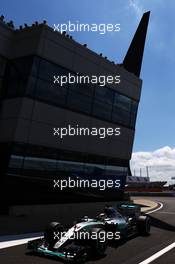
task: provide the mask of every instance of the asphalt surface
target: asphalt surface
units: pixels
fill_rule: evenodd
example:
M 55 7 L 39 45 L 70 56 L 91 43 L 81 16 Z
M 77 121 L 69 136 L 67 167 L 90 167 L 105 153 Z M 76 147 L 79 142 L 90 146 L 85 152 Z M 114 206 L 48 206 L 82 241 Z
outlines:
M 164 207 L 160 210 L 151 214 L 152 224 L 151 235 L 147 237 L 135 236 L 130 239 L 124 243 L 120 243 L 115 245 L 110 245 L 107 250 L 106 256 L 100 259 L 92 259 L 86 262 L 88 263 L 109 264 L 119 263 L 120 264 L 139 264 L 164 248 L 175 242 L 175 198 L 171 197 L 144 197 L 144 199 L 153 200 L 163 203 Z M 32 254 L 26 254 L 26 245 L 22 245 L 8 248 L 0 250 L 0 263 L 5 264 L 48 264 L 61 263 L 60 261 L 49 258 L 31 255 Z M 152 262 L 150 263 L 157 264 L 175 264 L 175 248 L 172 249 Z

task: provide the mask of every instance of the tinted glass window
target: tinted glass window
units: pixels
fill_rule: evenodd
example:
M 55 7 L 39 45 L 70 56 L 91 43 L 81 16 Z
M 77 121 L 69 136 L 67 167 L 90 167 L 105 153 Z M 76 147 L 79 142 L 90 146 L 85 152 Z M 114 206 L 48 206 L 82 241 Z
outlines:
M 105 175 L 105 165 L 101 164 L 91 164 L 85 163 L 85 175 L 91 178 L 96 179 L 100 178 Z
M 104 103 L 112 105 L 113 103 L 114 96 L 114 92 L 110 89 L 105 87 L 102 87 L 98 86 L 97 88 L 96 86 L 95 93 L 95 99 L 100 101 Z
M 42 60 L 40 58 L 35 56 L 34 58 L 33 56 L 33 62 L 32 66 L 31 73 L 33 76 L 37 76 L 37 75 L 39 71 L 40 60 Z
M 97 117 L 99 117 L 108 121 L 112 120 L 111 119 L 112 105 L 108 104 L 104 104 L 103 102 L 96 100 L 94 100 L 93 109 L 93 115 Z
M 36 78 L 31 76 L 32 77 L 29 77 L 27 82 L 26 85 L 26 89 L 25 94 L 30 96 L 35 97 L 35 88 L 37 80 Z
M 137 114 L 138 107 L 138 103 L 133 101 L 132 102 L 131 112 L 130 127 L 132 128 L 136 127 L 135 126 Z
M 45 60 L 41 60 L 40 62 L 39 73 L 39 78 L 46 80 L 50 82 L 53 82 L 54 78 L 53 79 L 54 74 L 56 76 L 65 75 L 69 72 L 63 68 L 56 65 Z
M 42 158 L 26 157 L 24 161 L 24 168 L 26 169 L 41 170 L 45 171 L 45 170 L 47 171 L 54 170 L 52 171 L 56 170 L 56 160 L 46 159 Z
M 133 128 L 135 127 L 136 119 L 136 114 L 132 113 L 131 116 L 130 123 L 130 127 Z
M 114 106 L 113 108 L 112 117 L 112 121 L 116 122 L 117 124 L 117 122 L 126 126 L 129 126 L 130 120 L 130 112 L 124 110 L 119 107 Z
M 17 76 L 12 78 L 11 79 L 9 74 L 9 77 L 6 83 L 6 89 L 4 89 L 3 94 L 4 92 L 5 96 L 12 97 L 19 96 L 23 96 L 25 93 L 26 86 L 27 80 L 23 80 Z
M 66 104 L 67 88 L 65 87 L 56 86 L 48 82 L 44 81 L 38 79 L 37 81 L 36 90 L 36 97 L 58 105 L 64 105 Z
M 31 74 L 32 70 L 33 62 L 33 58 L 31 57 L 26 57 L 22 58 L 16 59 L 10 62 L 11 68 L 12 68 L 15 75 L 16 76 L 17 74 L 19 78 L 19 75 L 22 79 L 23 76 L 29 76 Z
M 62 87 L 57 81 L 54 85 L 54 76 L 67 76 L 69 72 L 73 73 L 67 69 L 35 56 L 26 57 L 11 61 L 8 64 L 8 76 L 6 76 L 5 88 L 2 91 L 2 95 L 11 97 L 27 95 L 44 101 L 50 104 L 67 107 L 75 111 L 81 112 L 98 118 L 128 127 L 134 128 L 137 114 L 138 103 L 131 99 L 109 88 L 88 84 L 66 84 Z
M 132 113 L 137 114 L 138 107 L 138 103 L 134 101 L 132 101 L 132 108 L 131 109 Z
M 11 168 L 22 168 L 23 164 L 23 160 L 25 159 L 21 156 L 12 155 L 10 159 L 9 166 Z
M 117 105 L 118 107 L 126 111 L 130 111 L 131 109 L 131 99 L 123 95 L 117 94 L 116 92 L 114 103 L 115 107 Z
M 86 113 L 91 113 L 92 103 L 92 97 L 79 93 L 76 92 L 71 89 L 69 89 L 68 97 L 67 102 L 67 106 L 71 108 L 72 109 L 73 109 Z
M 93 97 L 94 93 L 94 88 L 95 86 L 88 84 L 69 84 L 69 88 L 70 88 L 72 92 L 79 93 L 89 96 Z

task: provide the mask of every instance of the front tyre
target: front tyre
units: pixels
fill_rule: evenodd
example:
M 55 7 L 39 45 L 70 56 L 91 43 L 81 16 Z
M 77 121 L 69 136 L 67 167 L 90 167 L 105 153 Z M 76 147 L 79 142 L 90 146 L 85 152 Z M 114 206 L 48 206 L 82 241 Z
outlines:
M 100 228 L 93 228 L 91 231 L 91 245 L 92 253 L 95 255 L 100 256 L 104 256 L 106 250 L 108 245 L 107 234 L 104 229 Z
M 64 231 L 64 227 L 58 222 L 51 222 L 46 229 L 44 233 L 44 238 L 47 244 L 48 242 L 49 246 L 49 247 L 53 247 L 56 242 L 60 239 Z
M 88 258 L 88 255 L 89 253 L 87 249 L 84 250 L 84 251 L 79 254 L 77 254 L 79 255 L 75 257 L 73 263 L 76 264 L 82 264 L 86 262 Z

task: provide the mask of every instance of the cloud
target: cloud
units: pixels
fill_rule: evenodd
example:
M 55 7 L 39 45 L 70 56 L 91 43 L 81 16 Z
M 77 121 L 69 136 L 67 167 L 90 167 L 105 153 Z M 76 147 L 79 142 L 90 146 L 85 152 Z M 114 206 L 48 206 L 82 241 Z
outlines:
M 143 14 L 144 10 L 143 12 L 143 8 L 141 4 L 140 5 L 140 1 L 136 0 L 129 0 L 129 7 L 131 7 L 134 11 L 135 12 L 137 17 L 140 18 Z
M 136 152 L 132 154 L 131 165 L 131 170 L 133 174 L 134 170 L 136 171 L 136 176 L 139 176 L 140 167 L 142 170 L 142 176 L 146 176 L 146 166 L 148 166 L 149 170 L 149 174 L 151 181 L 166 181 L 170 184 L 175 183 L 175 180 L 170 179 L 175 176 L 175 148 L 172 148 L 168 146 L 163 147 L 152 152 Z

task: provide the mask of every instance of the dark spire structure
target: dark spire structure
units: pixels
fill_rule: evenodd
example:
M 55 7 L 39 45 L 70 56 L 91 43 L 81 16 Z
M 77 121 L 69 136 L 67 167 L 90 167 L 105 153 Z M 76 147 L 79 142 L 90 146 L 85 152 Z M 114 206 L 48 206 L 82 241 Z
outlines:
M 139 77 L 140 75 L 141 68 L 143 56 L 144 49 L 147 31 L 150 13 L 150 11 L 149 11 L 145 13 L 144 13 L 132 41 L 125 57 L 123 63 L 124 68 L 128 71 L 135 74 L 135 75 Z

